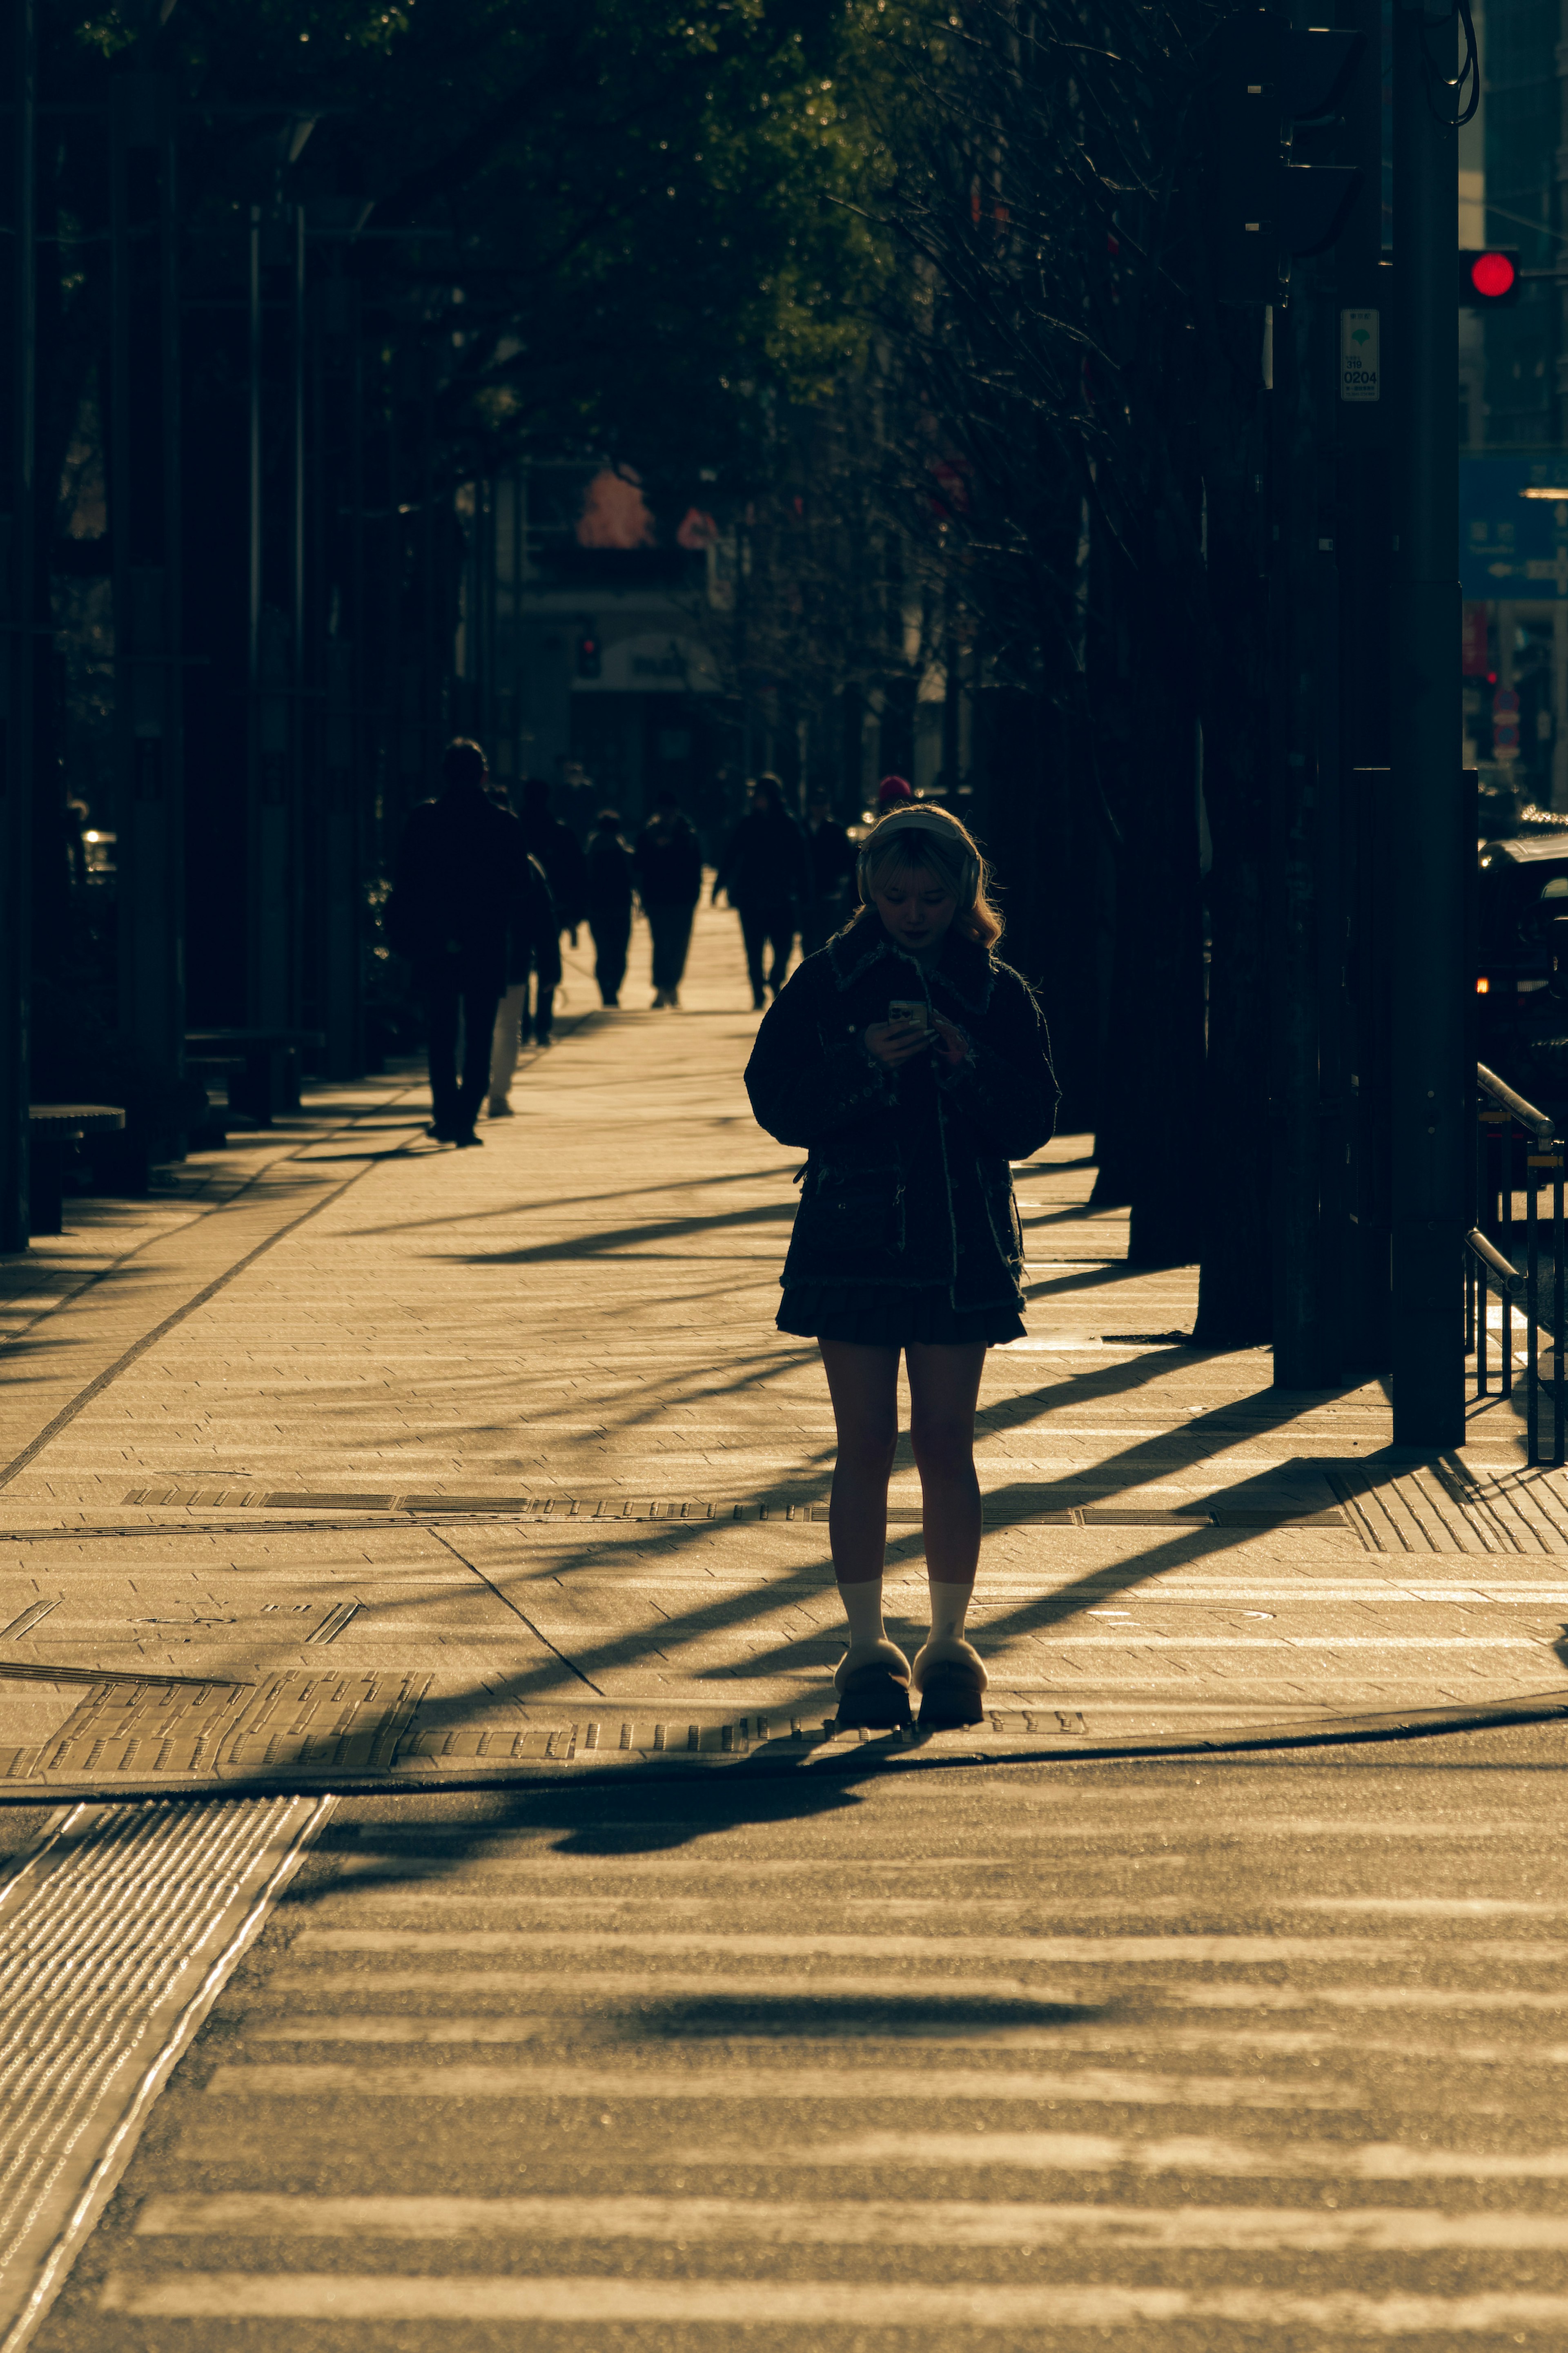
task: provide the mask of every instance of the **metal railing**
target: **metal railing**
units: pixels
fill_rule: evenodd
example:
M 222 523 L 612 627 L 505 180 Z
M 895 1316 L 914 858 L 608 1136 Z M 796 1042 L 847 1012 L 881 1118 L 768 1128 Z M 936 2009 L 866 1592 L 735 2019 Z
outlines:
M 1563 1465 L 1568 1428 L 1563 1377 L 1564 1229 L 1564 1151 L 1552 1117 L 1528 1103 L 1485 1066 L 1477 1064 L 1478 1096 L 1475 1223 L 1466 1240 L 1466 1353 L 1476 1357 L 1476 1395 L 1483 1398 L 1489 1392 L 1489 1295 L 1501 1297 L 1500 1394 L 1510 1398 L 1513 1386 L 1513 1313 L 1521 1296 L 1525 1329 L 1527 1454 L 1531 1465 L 1542 1461 L 1540 1440 L 1542 1193 L 1551 1179 L 1551 1290 L 1546 1323 L 1551 1352 L 1544 1382 L 1551 1409 L 1552 1465 Z M 1518 1270 L 1516 1233 L 1523 1222 L 1524 1271 Z M 1522 1188 L 1516 1184 L 1516 1147 L 1523 1143 Z M 1525 1198 L 1522 1222 L 1514 1216 L 1518 1190 Z

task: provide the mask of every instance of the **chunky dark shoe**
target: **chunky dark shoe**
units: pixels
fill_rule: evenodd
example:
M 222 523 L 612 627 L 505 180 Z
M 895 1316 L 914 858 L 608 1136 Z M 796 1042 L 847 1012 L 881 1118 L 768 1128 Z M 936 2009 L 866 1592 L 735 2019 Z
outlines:
M 923 1732 L 938 1732 L 963 1728 L 985 1722 L 984 1672 L 962 1658 L 933 1662 L 922 1677 L 918 1727 Z
M 837 1729 L 890 1730 L 910 1726 L 911 1720 L 907 1680 L 902 1682 L 885 1665 L 874 1660 L 845 1672 L 838 1688 Z

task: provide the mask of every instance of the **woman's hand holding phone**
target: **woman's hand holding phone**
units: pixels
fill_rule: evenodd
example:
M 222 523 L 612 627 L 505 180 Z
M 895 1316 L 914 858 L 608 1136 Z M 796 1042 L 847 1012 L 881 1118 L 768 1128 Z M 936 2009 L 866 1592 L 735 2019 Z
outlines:
M 890 1002 L 889 1021 L 870 1025 L 862 1035 L 867 1052 L 886 1067 L 896 1070 L 930 1048 L 932 1036 L 927 1026 L 925 1003 L 910 1000 L 894 1000 Z

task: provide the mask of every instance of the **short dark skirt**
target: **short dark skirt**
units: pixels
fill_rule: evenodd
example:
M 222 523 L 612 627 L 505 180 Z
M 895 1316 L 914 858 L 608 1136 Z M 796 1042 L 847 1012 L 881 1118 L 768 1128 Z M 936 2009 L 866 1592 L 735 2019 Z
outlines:
M 874 1345 L 1003 1344 L 1024 1336 L 1026 1327 L 1016 1310 L 1001 1307 L 959 1312 L 952 1307 L 950 1288 L 935 1286 L 858 1285 L 805 1283 L 785 1288 L 776 1319 L 778 1329 L 793 1335 Z

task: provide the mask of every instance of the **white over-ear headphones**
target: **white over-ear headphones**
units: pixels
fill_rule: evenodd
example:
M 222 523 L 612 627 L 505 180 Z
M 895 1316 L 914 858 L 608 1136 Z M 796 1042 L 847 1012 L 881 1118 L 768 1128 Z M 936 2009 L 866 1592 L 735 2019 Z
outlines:
M 963 896 L 972 902 L 979 889 L 981 865 L 963 828 L 945 811 L 934 806 L 918 804 L 895 808 L 881 818 L 860 847 L 857 866 L 857 881 L 862 902 L 869 904 L 867 879 L 869 861 L 879 847 L 895 831 L 919 830 L 942 840 L 950 850 L 957 849 L 963 860 Z

